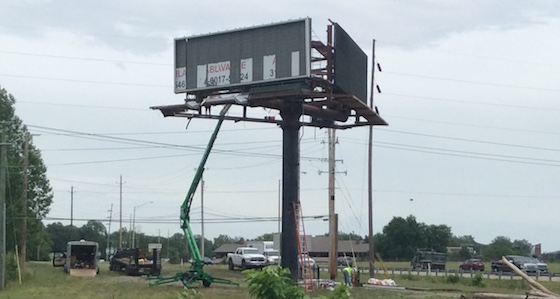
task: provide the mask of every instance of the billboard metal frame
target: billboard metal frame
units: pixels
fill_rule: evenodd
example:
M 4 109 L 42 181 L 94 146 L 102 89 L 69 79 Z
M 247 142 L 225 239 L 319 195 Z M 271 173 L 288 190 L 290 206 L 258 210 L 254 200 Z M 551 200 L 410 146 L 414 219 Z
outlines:
M 174 38 L 174 72 L 175 84 L 174 91 L 177 95 L 178 93 L 197 94 L 203 96 L 210 94 L 217 91 L 241 92 L 246 91 L 253 86 L 281 84 L 285 82 L 305 80 L 310 78 L 311 74 L 311 18 L 300 19 L 238 29 L 178 38 Z M 192 74 L 195 73 L 195 68 L 202 66 L 206 67 L 213 63 L 219 63 L 219 61 L 207 61 L 205 65 L 198 65 L 197 62 L 188 61 L 189 51 L 189 47 L 196 47 L 197 43 L 204 44 L 204 40 L 214 42 L 222 38 L 224 43 L 230 43 L 237 48 L 245 48 L 237 51 L 251 52 L 265 59 L 265 52 L 258 53 L 260 45 L 249 47 L 245 46 L 241 40 L 228 40 L 227 35 L 248 36 L 261 34 L 261 39 L 270 41 L 274 40 L 265 35 L 266 31 L 274 31 L 285 30 L 287 34 L 290 29 L 292 31 L 299 30 L 298 26 L 302 26 L 304 31 L 298 38 L 304 40 L 295 48 L 291 49 L 286 46 L 282 49 L 281 45 L 283 41 L 276 41 L 278 53 L 270 53 L 276 63 L 276 56 L 280 53 L 286 55 L 287 51 L 298 50 L 292 53 L 292 59 L 297 58 L 297 75 L 293 74 L 294 62 L 291 60 L 292 66 L 291 75 L 282 74 L 282 77 L 276 79 L 277 73 L 273 74 L 275 78 L 265 79 L 263 74 L 262 78 L 253 79 L 253 68 L 251 71 L 251 80 L 243 82 L 237 82 L 237 77 L 233 76 L 235 83 L 206 86 L 192 86 L 193 81 Z M 234 53 L 227 61 L 227 68 L 232 70 L 239 71 L 236 65 L 241 63 L 237 60 L 251 59 L 251 69 L 254 60 L 256 65 L 261 66 L 266 62 L 257 61 L 258 57 L 247 57 L 240 53 Z M 184 42 L 183 46 L 184 55 L 184 65 L 178 65 L 178 60 L 183 58 L 177 55 L 183 55 L 183 53 L 178 53 L 179 42 Z M 179 74 L 184 75 L 184 86 L 180 81 L 178 89 L 178 80 L 177 78 Z M 232 78 L 228 72 L 228 82 Z M 260 76 L 258 69 L 255 73 Z M 195 46 L 189 46 L 189 40 L 191 44 Z M 281 68 L 287 68 L 284 64 Z M 303 65 L 303 71 L 299 69 Z M 289 28 L 284 30 L 282 27 Z M 296 57 L 293 56 L 297 52 Z M 299 58 L 303 58 L 301 62 Z

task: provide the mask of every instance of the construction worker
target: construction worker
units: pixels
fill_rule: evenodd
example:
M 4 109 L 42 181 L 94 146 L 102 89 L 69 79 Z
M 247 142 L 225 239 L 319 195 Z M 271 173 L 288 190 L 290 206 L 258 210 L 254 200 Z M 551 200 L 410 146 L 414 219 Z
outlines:
M 348 286 L 352 286 L 352 275 L 353 269 L 349 265 L 344 268 L 343 269 L 344 280 L 344 284 Z

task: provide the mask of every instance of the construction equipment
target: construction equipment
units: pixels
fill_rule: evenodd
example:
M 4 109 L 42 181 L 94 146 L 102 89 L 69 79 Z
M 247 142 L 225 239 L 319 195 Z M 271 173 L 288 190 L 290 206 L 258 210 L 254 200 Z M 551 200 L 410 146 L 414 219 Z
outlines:
M 430 248 L 420 248 L 417 249 L 413 258 L 411 262 L 411 269 L 432 271 L 430 270 L 445 270 L 446 260 L 446 254 L 438 252 Z
M 306 292 L 312 291 L 314 290 L 313 275 L 313 269 L 316 265 L 309 255 L 308 248 L 308 244 L 305 232 L 305 229 L 303 221 L 303 213 L 301 207 L 301 203 L 293 203 L 294 210 L 294 214 L 296 226 L 296 232 L 298 247 L 299 259 L 298 259 L 303 285 Z
M 185 287 L 189 287 L 193 283 L 197 281 L 201 282 L 204 287 L 208 287 L 213 283 L 217 283 L 235 285 L 239 286 L 239 284 L 229 280 L 212 277 L 211 275 L 203 271 L 204 261 L 196 243 L 196 240 L 192 232 L 190 222 L 190 212 L 191 206 L 195 192 L 201 180 L 206 162 L 216 139 L 224 119 L 225 115 L 231 106 L 231 104 L 227 104 L 221 110 L 219 119 L 203 155 L 190 186 L 185 199 L 181 207 L 181 227 L 184 233 L 188 249 L 192 256 L 192 263 L 190 269 L 184 272 L 180 272 L 173 276 L 169 277 L 158 276 L 154 277 L 149 277 L 150 281 L 149 286 L 152 286 L 181 281 Z

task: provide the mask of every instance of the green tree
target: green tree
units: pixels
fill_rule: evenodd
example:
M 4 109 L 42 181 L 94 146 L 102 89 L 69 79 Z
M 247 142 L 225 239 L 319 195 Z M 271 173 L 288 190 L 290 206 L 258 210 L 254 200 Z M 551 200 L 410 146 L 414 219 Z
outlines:
M 99 221 L 93 220 L 89 220 L 87 223 L 78 229 L 78 239 L 83 239 L 89 241 L 93 241 L 102 244 L 106 243 L 106 229 L 104 225 Z
M 512 244 L 512 249 L 514 254 L 527 256 L 531 255 L 532 249 L 533 249 L 533 245 L 528 241 L 524 239 L 520 240 L 514 240 Z
M 275 233 L 266 233 L 262 235 L 257 237 L 255 240 L 260 241 L 272 241 L 273 239 L 273 237 Z
M 482 252 L 485 257 L 486 258 L 494 260 L 500 259 L 502 256 L 506 255 L 513 254 L 513 244 L 509 237 L 501 236 L 496 236 L 491 243 L 484 247 Z
M 383 227 L 382 234 L 379 241 L 382 241 L 376 245 L 380 253 L 384 259 L 411 259 L 416 249 L 424 246 L 423 234 L 421 226 L 416 220 L 414 216 L 410 215 L 405 219 L 401 217 L 394 217 L 387 225 Z
M 471 235 L 465 235 L 463 236 L 452 236 L 449 242 L 449 246 L 456 247 L 461 247 L 465 245 L 470 246 L 479 245 Z
M 425 245 L 424 247 L 433 249 L 439 252 L 447 252 L 447 247 L 451 239 L 452 235 L 450 226 L 445 225 L 428 225 L 430 226 L 425 226 L 424 231 L 424 235 Z
M 464 260 L 472 258 L 472 254 L 471 253 L 468 249 L 467 246 L 462 246 L 460 251 L 459 252 L 459 258 L 462 260 Z
M 213 249 L 215 249 L 219 247 L 224 244 L 230 244 L 237 243 L 243 238 L 239 237 L 231 237 L 227 235 L 223 235 L 223 234 L 213 239 Z
M 65 227 L 61 222 L 56 222 L 47 225 L 45 230 L 51 241 L 51 247 L 52 251 L 65 251 L 67 242 L 70 241 L 71 230 L 69 225 Z
M 204 252 L 201 252 L 202 257 L 211 257 L 214 255 L 213 252 L 214 248 L 213 247 L 212 241 L 205 238 L 204 239 Z M 195 239 L 199 249 L 200 251 L 200 244 L 202 236 L 200 235 L 195 235 Z
M 21 200 L 23 191 L 22 187 L 23 177 L 27 177 L 27 196 L 26 211 L 27 242 L 26 250 L 29 256 L 38 250 L 32 240 L 44 240 L 40 239 L 42 226 L 41 220 L 48 213 L 53 197 L 52 190 L 46 175 L 46 168 L 43 162 L 40 151 L 34 146 L 32 137 L 20 119 L 15 113 L 15 107 L 16 99 L 4 89 L 0 87 L 0 124 L 1 128 L 7 136 L 7 142 L 13 146 L 8 147 L 7 155 L 8 163 L 8 172 L 6 184 L 6 230 L 13 233 L 7 234 L 6 246 L 9 250 L 15 247 L 22 236 L 22 214 L 23 207 Z M 24 173 L 23 164 L 25 137 L 29 135 L 28 170 Z

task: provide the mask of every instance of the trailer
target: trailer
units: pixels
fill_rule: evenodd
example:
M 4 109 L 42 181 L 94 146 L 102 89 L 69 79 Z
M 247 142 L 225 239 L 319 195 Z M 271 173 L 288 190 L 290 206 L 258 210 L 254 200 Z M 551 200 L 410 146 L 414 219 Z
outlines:
M 98 260 L 98 250 L 99 246 L 97 242 L 82 240 L 78 241 L 71 241 L 67 243 L 66 259 L 64 266 L 64 271 L 72 276 L 94 277 L 99 273 Z
M 156 276 L 161 274 L 161 261 L 159 249 L 152 249 L 152 254 L 150 257 L 138 248 L 119 249 L 110 259 L 109 269 L 112 271 L 118 271 L 125 272 L 127 275 L 132 276 L 151 275 Z

